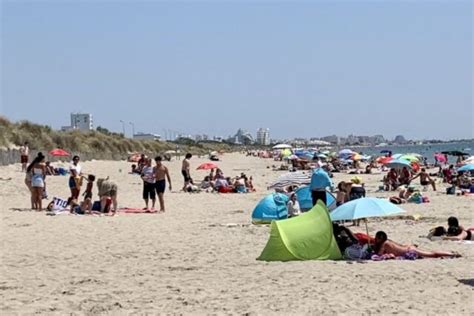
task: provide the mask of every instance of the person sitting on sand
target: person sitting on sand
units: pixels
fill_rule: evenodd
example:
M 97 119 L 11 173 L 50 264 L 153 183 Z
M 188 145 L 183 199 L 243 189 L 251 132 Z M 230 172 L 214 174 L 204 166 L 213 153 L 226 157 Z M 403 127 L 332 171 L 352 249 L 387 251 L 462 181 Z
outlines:
M 464 240 L 474 240 L 474 228 L 465 229 L 461 226 L 460 226 L 457 218 L 455 217 L 449 217 L 448 220 L 448 228 L 446 236 L 442 239 L 449 240 L 457 241 Z
M 340 250 L 343 254 L 346 249 L 347 248 L 359 242 L 350 229 L 342 225 L 336 223 L 332 223 L 333 229 L 333 234 Z
M 46 175 L 54 176 L 58 174 L 57 173 L 56 171 L 49 161 L 46 161 L 45 166 Z
M 299 203 L 297 200 L 297 197 L 295 192 L 291 193 L 289 200 L 287 204 L 288 212 L 288 218 L 294 217 L 300 215 L 301 213 L 301 211 Z
M 399 185 L 398 180 L 398 175 L 397 171 L 393 168 L 391 168 L 389 172 L 388 172 L 384 181 L 386 191 L 395 190 L 397 189 Z
M 403 200 L 404 202 L 402 203 L 405 203 L 412 195 L 415 191 L 415 188 L 411 186 L 407 186 L 409 187 L 401 187 L 399 194 L 399 198 Z
M 253 183 L 253 178 L 251 175 L 249 178 L 245 177 L 245 185 L 247 189 L 248 192 L 256 192 L 256 188 L 255 190 Z
M 380 256 L 387 255 L 391 257 L 412 257 L 413 255 L 419 258 L 431 258 L 456 257 L 460 257 L 460 255 L 456 253 L 451 252 L 437 251 L 424 251 L 419 249 L 413 245 L 403 245 L 387 239 L 389 238 L 386 233 L 382 231 L 378 231 L 375 236 L 375 241 L 374 250 L 376 254 Z
M 428 173 L 427 173 L 425 168 L 421 168 L 421 171 L 415 176 L 410 179 L 410 181 L 412 181 L 417 178 L 420 177 L 420 182 L 421 186 L 426 186 L 430 184 L 431 184 L 434 191 L 436 191 L 436 184 L 434 180 L 432 179 L 431 178 Z
M 399 184 L 402 185 L 408 185 L 410 182 L 411 174 L 407 167 L 404 166 L 402 170 L 401 171 L 399 178 Z

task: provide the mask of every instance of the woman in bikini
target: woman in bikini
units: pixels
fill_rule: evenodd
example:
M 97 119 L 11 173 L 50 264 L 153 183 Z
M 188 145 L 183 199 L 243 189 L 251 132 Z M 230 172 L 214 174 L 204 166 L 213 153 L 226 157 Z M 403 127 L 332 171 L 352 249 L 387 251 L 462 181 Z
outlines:
M 457 241 L 466 240 L 474 240 L 474 228 L 465 229 L 461 226 L 460 226 L 457 218 L 455 217 L 451 217 L 449 218 L 448 219 L 448 225 L 449 227 L 447 231 L 447 235 L 442 239 L 447 240 Z

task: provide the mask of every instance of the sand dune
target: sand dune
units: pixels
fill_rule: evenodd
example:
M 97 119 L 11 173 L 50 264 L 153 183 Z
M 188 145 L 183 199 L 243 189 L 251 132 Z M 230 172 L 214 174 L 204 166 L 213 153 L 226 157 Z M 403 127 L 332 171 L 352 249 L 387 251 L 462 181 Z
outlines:
M 250 216 L 254 206 L 268 192 L 265 187 L 280 174 L 267 168 L 274 161 L 227 154 L 219 164 L 227 175 L 236 175 L 242 172 L 253 176 L 258 192 L 253 194 L 190 194 L 177 192 L 182 186 L 179 161 L 168 162 L 173 182 L 173 192 L 166 192 L 167 213 L 163 214 L 124 214 L 114 217 L 82 216 L 47 216 L 43 213 L 28 211 L 15 211 L 11 208 L 29 208 L 29 196 L 18 164 L 0 168 L 1 178 L 13 177 L 11 181 L 0 181 L 1 213 L 1 257 L 0 304 L 3 315 L 40 313 L 113 314 L 147 313 L 252 314 L 386 314 L 390 313 L 472 315 L 474 286 L 473 255 L 474 246 L 446 241 L 432 242 L 419 236 L 424 235 L 434 226 L 445 224 L 447 216 L 456 215 L 464 226 L 474 226 L 472 216 L 474 197 L 445 196 L 442 185 L 439 193 L 427 191 L 432 203 L 419 205 L 412 204 L 404 205 L 409 214 L 419 214 L 425 218 L 418 221 L 404 219 L 374 220 L 369 222 L 370 233 L 383 229 L 395 240 L 405 243 L 416 243 L 422 248 L 460 251 L 464 258 L 456 259 L 353 263 L 344 261 L 268 263 L 255 260 L 267 242 L 269 227 L 250 225 Z M 109 176 L 119 183 L 119 206 L 124 207 L 142 207 L 140 177 L 128 174 L 129 164 L 125 162 L 95 161 L 83 163 L 83 170 L 101 176 Z M 67 177 L 48 177 L 47 182 L 49 196 L 68 197 Z M 376 193 L 381 175 L 363 176 L 370 196 L 388 196 L 388 193 Z M 350 179 L 349 175 L 335 174 L 335 181 Z M 193 178 L 204 178 L 205 172 L 193 171 Z M 192 158 L 194 168 L 205 159 Z

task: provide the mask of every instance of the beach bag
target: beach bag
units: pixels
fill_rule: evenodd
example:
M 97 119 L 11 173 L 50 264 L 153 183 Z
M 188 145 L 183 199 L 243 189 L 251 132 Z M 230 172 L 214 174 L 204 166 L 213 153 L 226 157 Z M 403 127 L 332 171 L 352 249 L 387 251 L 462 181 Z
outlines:
M 450 187 L 446 189 L 446 194 L 449 195 L 454 195 L 455 193 L 455 187 Z
M 353 244 L 345 249 L 344 254 L 344 258 L 348 260 L 358 260 L 365 259 L 367 258 L 369 254 L 368 250 L 368 246 L 367 244 L 363 246 L 358 244 Z

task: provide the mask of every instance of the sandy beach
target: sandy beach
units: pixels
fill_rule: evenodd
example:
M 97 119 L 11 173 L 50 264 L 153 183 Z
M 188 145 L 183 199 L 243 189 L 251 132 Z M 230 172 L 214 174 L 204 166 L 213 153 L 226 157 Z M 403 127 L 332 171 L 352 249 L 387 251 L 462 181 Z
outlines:
M 0 306 L 3 315 L 26 314 L 96 314 L 100 313 L 119 314 L 166 313 L 181 314 L 353 314 L 376 315 L 397 313 L 418 315 L 429 314 L 472 315 L 474 311 L 474 245 L 447 241 L 431 241 L 423 237 L 433 226 L 444 225 L 449 216 L 457 216 L 464 227 L 473 227 L 474 223 L 472 216 L 474 197 L 445 195 L 445 185 L 439 184 L 439 192 L 427 191 L 431 203 L 402 205 L 409 215 L 421 215 L 421 220 L 400 219 L 370 220 L 369 231 L 372 235 L 378 230 L 385 230 L 391 239 L 404 243 L 416 243 L 421 249 L 458 251 L 463 257 L 458 259 L 431 259 L 358 263 L 345 261 L 263 262 L 256 260 L 268 240 L 269 227 L 251 225 L 251 213 L 258 201 L 269 192 L 266 187 L 281 174 L 268 168 L 277 162 L 236 154 L 224 154 L 219 165 L 226 175 L 235 176 L 243 172 L 253 176 L 257 192 L 249 194 L 181 193 L 180 161 L 167 162 L 173 182 L 173 191 L 165 194 L 167 209 L 166 214 L 120 214 L 114 217 L 61 215 L 51 216 L 29 210 L 29 196 L 19 164 L 0 167 L 1 178 L 10 180 L 0 180 L 1 251 Z M 93 173 L 99 177 L 108 176 L 119 184 L 118 200 L 120 207 L 143 207 L 141 178 L 128 173 L 131 163 L 111 161 L 81 162 L 84 173 Z M 68 177 L 47 177 L 48 197 L 69 197 Z M 386 197 L 394 193 L 376 192 L 382 177 L 378 175 L 362 175 L 369 196 Z M 193 178 L 201 180 L 207 172 L 194 170 L 205 158 L 192 158 Z M 334 181 L 349 180 L 351 175 L 335 174 Z M 365 231 L 363 225 L 354 231 Z

